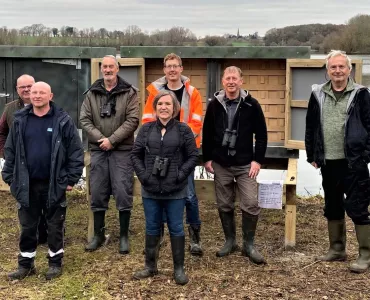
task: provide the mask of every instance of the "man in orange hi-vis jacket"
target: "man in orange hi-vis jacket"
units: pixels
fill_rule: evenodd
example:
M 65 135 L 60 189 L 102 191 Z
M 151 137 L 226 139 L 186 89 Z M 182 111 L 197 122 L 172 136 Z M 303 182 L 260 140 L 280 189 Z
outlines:
M 142 118 L 142 124 L 155 120 L 156 116 L 153 107 L 153 100 L 160 90 L 169 90 L 175 93 L 177 98 L 180 103 L 181 109 L 180 113 L 177 118 L 181 122 L 186 123 L 192 130 L 198 149 L 200 146 L 200 136 L 202 128 L 202 101 L 201 96 L 198 90 L 190 84 L 190 79 L 182 75 L 183 68 L 181 58 L 173 53 L 169 53 L 164 59 L 164 65 L 163 70 L 165 75 L 152 83 L 147 88 L 149 93 Z M 197 197 L 195 193 L 194 170 L 188 178 L 188 189 L 186 203 L 186 221 L 189 225 L 188 229 L 190 238 L 190 254 L 200 256 L 203 254 L 200 242 L 200 232 L 201 222 L 199 216 L 199 209 Z

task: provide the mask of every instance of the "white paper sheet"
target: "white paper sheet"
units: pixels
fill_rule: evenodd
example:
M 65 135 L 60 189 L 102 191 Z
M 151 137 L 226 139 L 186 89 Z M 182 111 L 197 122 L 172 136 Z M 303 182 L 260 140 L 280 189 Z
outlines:
M 283 182 L 283 180 L 259 180 L 258 183 L 259 183 L 258 192 L 258 201 L 259 207 L 263 208 L 278 209 L 282 209 Z

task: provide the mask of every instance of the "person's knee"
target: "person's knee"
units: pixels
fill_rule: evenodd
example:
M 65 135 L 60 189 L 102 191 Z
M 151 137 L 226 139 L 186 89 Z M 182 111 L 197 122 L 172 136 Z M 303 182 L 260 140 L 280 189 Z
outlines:
M 168 225 L 170 236 L 185 236 L 184 229 L 182 221 L 181 222 L 177 222 L 169 224 Z

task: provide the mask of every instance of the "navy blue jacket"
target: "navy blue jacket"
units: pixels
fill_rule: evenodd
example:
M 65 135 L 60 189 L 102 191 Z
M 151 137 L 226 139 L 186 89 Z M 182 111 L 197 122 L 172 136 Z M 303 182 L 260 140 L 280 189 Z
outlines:
M 52 140 L 52 147 L 50 177 L 47 208 L 59 204 L 63 200 L 67 186 L 76 184 L 81 177 L 84 165 L 84 156 L 82 144 L 76 128 L 70 116 L 64 111 L 56 106 L 54 102 L 49 102 L 54 111 L 54 124 Z M 5 152 L 6 160 L 2 172 L 3 181 L 10 185 L 10 191 L 17 201 L 22 206 L 29 207 L 29 173 L 27 167 L 23 137 L 28 115 L 33 106 L 30 105 L 14 114 L 14 122 L 7 139 L 5 146 Z

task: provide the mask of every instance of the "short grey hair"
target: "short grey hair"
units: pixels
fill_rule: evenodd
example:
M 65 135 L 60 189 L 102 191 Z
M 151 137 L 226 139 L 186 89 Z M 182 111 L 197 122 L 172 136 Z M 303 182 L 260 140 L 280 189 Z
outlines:
M 223 74 L 223 78 L 225 75 L 225 73 L 238 73 L 241 78 L 243 77 L 243 75 L 242 71 L 239 67 L 233 66 L 228 66 L 230 67 L 225 68 Z
M 155 112 L 156 110 L 157 104 L 159 100 L 160 99 L 165 96 L 169 95 L 171 97 L 173 105 L 173 113 L 172 118 L 175 118 L 179 113 L 181 109 L 180 104 L 174 92 L 167 90 L 162 90 L 156 95 L 153 101 L 153 108 Z
M 328 69 L 328 63 L 329 59 L 333 58 L 334 57 L 341 56 L 345 57 L 349 70 L 352 70 L 352 67 L 351 60 L 348 55 L 347 55 L 345 51 L 337 50 L 331 50 L 326 57 L 326 69 Z
M 112 58 L 115 62 L 115 64 L 118 68 L 120 65 L 117 59 L 114 55 L 106 55 L 102 58 L 104 59 L 105 58 Z

